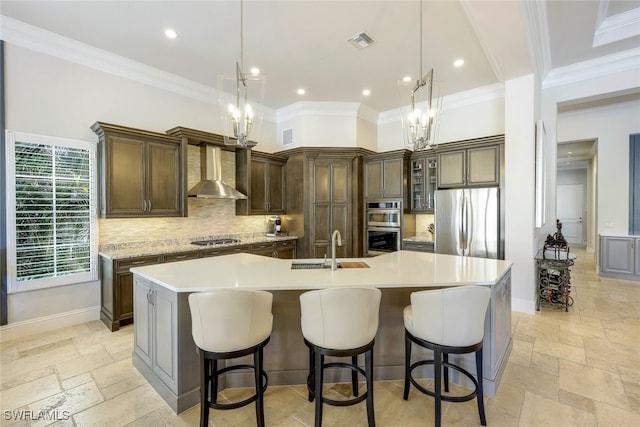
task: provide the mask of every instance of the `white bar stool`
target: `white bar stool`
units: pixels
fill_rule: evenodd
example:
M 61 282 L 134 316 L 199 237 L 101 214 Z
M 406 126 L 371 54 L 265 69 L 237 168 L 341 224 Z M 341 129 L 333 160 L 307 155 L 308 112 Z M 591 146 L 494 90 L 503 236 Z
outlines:
M 483 363 L 482 351 L 485 317 L 491 293 L 489 287 L 475 286 L 458 286 L 444 289 L 415 292 L 411 294 L 411 305 L 404 308 L 405 342 L 405 361 L 404 400 L 408 400 L 410 383 L 414 385 L 418 390 L 435 398 L 435 425 L 439 427 L 441 423 L 441 401 L 462 402 L 471 400 L 476 397 L 481 424 L 486 427 L 486 420 L 483 399 L 482 369 Z M 444 368 L 444 380 L 445 392 L 449 391 L 448 368 L 456 370 L 470 379 L 476 388 L 470 393 L 463 396 L 454 396 L 442 395 L 442 372 Z M 427 389 L 416 382 L 412 375 L 414 368 L 433 363 L 435 383 L 433 391 Z M 462 354 L 475 352 L 476 366 L 476 378 L 465 369 L 448 361 L 448 354 Z M 421 360 L 411 364 L 411 342 L 434 352 L 434 360 Z
M 320 427 L 322 423 L 322 407 L 324 403 L 336 406 L 350 406 L 366 400 L 368 423 L 370 427 L 375 427 L 373 399 L 373 349 L 375 336 L 378 328 L 381 290 L 374 288 L 343 287 L 306 292 L 300 296 L 301 310 L 301 325 L 305 344 L 309 347 L 310 371 L 308 379 L 309 401 L 315 400 L 315 426 Z M 322 396 L 324 369 L 329 367 L 349 368 L 352 372 L 353 398 L 348 400 L 333 400 Z M 336 362 L 324 364 L 324 356 L 351 357 L 351 363 Z M 365 377 L 367 390 L 364 394 L 358 396 L 357 374 L 359 373 Z M 365 370 L 357 366 L 357 356 L 365 353 Z
M 263 350 L 269 341 L 272 329 L 273 318 L 271 311 L 273 297 L 271 293 L 262 291 L 249 291 L 233 289 L 225 289 L 212 292 L 189 294 L 189 300 L 192 322 L 192 335 L 200 354 L 201 380 L 201 411 L 200 426 L 208 426 L 209 408 L 225 410 L 237 408 L 256 402 L 256 418 L 258 426 L 264 426 L 264 393 L 267 387 L 268 377 L 263 368 Z M 255 394 L 241 401 L 222 404 L 217 402 L 218 386 L 218 376 L 227 372 L 250 369 L 254 370 L 255 386 Z M 241 364 L 228 366 L 218 370 L 218 361 L 237 358 L 251 354 L 254 358 L 254 365 Z

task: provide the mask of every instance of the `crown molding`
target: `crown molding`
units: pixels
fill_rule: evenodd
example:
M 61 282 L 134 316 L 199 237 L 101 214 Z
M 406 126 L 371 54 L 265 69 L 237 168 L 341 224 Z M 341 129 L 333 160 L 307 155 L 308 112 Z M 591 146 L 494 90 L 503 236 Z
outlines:
M 531 60 L 535 70 L 541 81 L 543 81 L 551 70 L 551 59 L 546 6 L 546 2 L 542 1 L 524 1 L 519 3 L 529 49 Z
M 577 63 L 553 69 L 544 80 L 542 84 L 543 89 L 574 83 L 626 71 L 640 70 L 640 48 L 636 48 Z
M 480 45 L 498 81 L 504 81 L 504 79 L 497 60 L 493 52 L 489 47 L 481 33 L 470 5 L 471 0 L 461 0 L 460 3 Z
M 598 19 L 597 17 L 598 26 L 595 32 L 593 42 L 594 47 L 633 37 L 640 34 L 640 8 L 635 8 L 619 14 L 611 16 L 607 16 L 608 2 L 599 2 Z
M 317 116 L 324 117 L 347 117 L 356 118 L 361 104 L 353 102 L 326 102 L 304 101 L 300 101 L 281 108 L 276 111 L 277 121 L 286 121 L 301 117 Z
M 208 104 L 218 106 L 218 90 L 213 88 L 156 68 L 123 57 L 95 47 L 25 23 L 0 14 L 0 38 L 8 43 L 75 63 L 80 65 L 147 85 Z M 263 119 L 275 122 L 276 115 L 273 109 L 263 108 Z
M 499 99 L 504 99 L 504 95 L 505 91 L 503 83 L 495 83 L 493 84 L 480 87 L 466 91 L 444 96 L 442 101 L 443 111 L 451 110 L 488 101 Z M 383 112 L 379 114 L 377 124 L 381 125 L 400 121 L 402 113 L 401 107 Z

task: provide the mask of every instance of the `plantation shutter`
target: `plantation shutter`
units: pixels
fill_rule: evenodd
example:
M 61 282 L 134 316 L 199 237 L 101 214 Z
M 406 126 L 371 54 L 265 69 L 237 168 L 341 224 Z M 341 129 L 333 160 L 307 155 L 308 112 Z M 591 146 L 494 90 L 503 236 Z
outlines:
M 97 237 L 95 219 L 95 144 L 85 142 L 8 132 L 9 152 L 13 164 L 8 165 L 9 176 L 8 183 L 10 195 L 8 202 L 10 214 L 7 221 L 11 238 L 9 242 L 11 262 L 9 288 L 11 292 L 96 280 Z

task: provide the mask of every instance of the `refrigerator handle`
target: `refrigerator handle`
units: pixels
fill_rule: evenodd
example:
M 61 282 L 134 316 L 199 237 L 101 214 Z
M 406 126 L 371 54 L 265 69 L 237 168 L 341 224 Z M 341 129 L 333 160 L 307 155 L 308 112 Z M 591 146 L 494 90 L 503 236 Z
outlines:
M 468 247 L 468 201 L 466 196 L 463 196 L 463 210 L 462 225 L 463 229 L 462 242 L 462 247 L 464 251 L 463 254 L 468 255 L 467 251 Z
M 464 250 L 466 249 L 465 238 L 465 218 L 466 214 L 465 209 L 465 197 L 463 196 L 458 200 L 458 205 L 460 210 L 458 214 L 460 219 L 459 232 L 459 239 L 458 237 L 459 244 L 459 248 L 461 255 L 464 255 Z

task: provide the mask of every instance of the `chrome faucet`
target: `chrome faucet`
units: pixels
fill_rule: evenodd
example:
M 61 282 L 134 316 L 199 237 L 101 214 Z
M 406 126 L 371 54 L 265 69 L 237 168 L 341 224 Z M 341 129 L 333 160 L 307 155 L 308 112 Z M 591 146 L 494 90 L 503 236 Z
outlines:
M 336 236 L 337 238 L 337 244 L 338 246 L 342 246 L 341 236 L 340 231 L 336 229 L 332 234 L 331 241 L 332 249 L 331 270 L 337 270 L 336 253 Z

